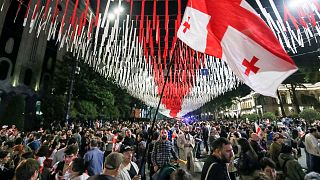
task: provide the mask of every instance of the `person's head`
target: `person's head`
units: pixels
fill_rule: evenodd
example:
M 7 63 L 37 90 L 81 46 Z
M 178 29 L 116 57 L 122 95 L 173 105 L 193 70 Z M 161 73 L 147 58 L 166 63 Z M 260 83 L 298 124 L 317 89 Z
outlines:
M 217 139 L 212 143 L 211 147 L 212 146 L 213 155 L 214 155 L 219 158 L 225 163 L 229 163 L 234 155 L 233 149 L 231 143 L 225 138 L 222 137 Z
M 8 162 L 10 159 L 10 153 L 8 151 L 0 150 L 0 164 L 4 164 L 8 163 Z
M 294 151 L 293 150 L 292 146 L 285 144 L 283 146 L 282 144 L 281 152 L 285 154 L 290 154 Z
M 93 139 L 91 139 L 90 142 L 90 147 L 93 148 L 98 146 L 98 144 L 97 140 Z
M 276 175 L 277 177 L 276 170 L 276 166 L 275 162 L 271 159 L 266 157 L 263 157 L 260 161 L 260 166 L 262 171 L 269 177 L 270 177 L 271 180 L 276 180 Z
M 124 140 L 123 136 L 119 135 L 117 137 L 117 142 L 122 142 Z
M 121 153 L 122 153 L 124 158 L 123 161 L 123 163 L 128 164 L 130 163 L 133 157 L 133 151 L 132 147 L 123 145 L 122 147 L 121 145 L 120 152 Z
M 13 148 L 13 153 L 18 155 L 22 155 L 25 151 L 24 150 L 24 146 L 21 144 L 17 144 L 19 145 L 15 145 Z
M 152 139 L 154 140 L 158 140 L 160 136 L 160 133 L 157 131 L 156 130 L 153 134 Z
M 15 144 L 16 145 L 22 144 L 23 141 L 21 137 L 18 137 L 17 139 L 16 137 Z
M 106 157 L 105 164 L 105 174 L 115 177 L 115 176 L 119 175 L 121 168 L 120 170 L 120 165 L 121 165 L 124 159 L 123 154 L 116 152 L 112 152 Z
M 35 154 L 31 151 L 32 152 L 26 152 L 22 154 L 22 157 L 25 159 L 31 158 L 35 158 L 34 155 Z
M 49 150 L 49 147 L 46 145 L 42 145 L 39 149 L 36 154 L 36 156 L 41 157 L 42 157 L 46 156 Z
M 257 133 L 251 133 L 251 140 L 255 141 L 259 141 L 259 137 Z
M 145 140 L 146 139 L 144 134 L 143 133 L 139 133 L 137 137 L 137 141 L 140 142 Z
M 170 179 L 173 180 L 191 180 L 193 179 L 192 175 L 183 169 L 178 169 L 176 170 L 171 174 Z
M 41 134 L 37 132 L 32 133 L 34 134 L 34 139 L 40 139 L 41 138 Z
M 60 142 L 58 141 L 53 141 L 51 145 L 50 146 L 51 149 L 59 149 L 60 145 Z
M 70 164 L 76 157 L 77 159 L 78 150 L 78 146 L 74 144 L 72 145 L 67 146 L 66 151 L 65 149 L 65 153 L 64 160 L 66 164 Z
M 34 159 L 29 158 L 29 159 L 22 160 L 18 165 L 15 171 L 15 180 L 35 180 L 38 178 L 39 170 L 39 163 Z
M 241 150 L 242 152 L 246 152 L 250 150 L 251 150 L 249 141 L 248 140 L 244 138 L 240 138 L 238 141 L 239 146 L 240 144 Z
M 190 132 L 189 127 L 190 126 L 185 126 L 184 128 L 184 132 L 187 134 Z
M 161 138 L 162 140 L 166 140 L 168 137 L 168 131 L 166 129 L 162 129 L 160 132 Z
M 216 128 L 214 127 L 212 127 L 210 133 L 212 135 L 216 135 L 218 133 Z
M 236 131 L 236 128 L 233 126 L 230 127 L 230 132 L 233 133 Z
M 274 136 L 273 140 L 278 143 L 281 144 L 285 143 L 284 142 L 285 137 L 280 133 L 275 133 Z
M 70 170 L 71 170 L 71 174 L 74 176 L 78 176 L 82 175 L 85 171 L 86 170 L 85 167 L 85 163 L 84 159 L 80 158 L 77 158 L 73 159 Z
M 317 130 L 317 129 L 313 127 L 309 129 L 309 132 L 315 136 L 317 136 L 318 131 Z
M 76 144 L 77 143 L 77 139 L 75 137 L 71 137 L 72 138 L 69 138 L 67 143 L 68 147 L 70 145 Z
M 111 128 L 107 128 L 106 132 L 108 133 L 106 134 L 111 134 L 112 129 Z
M 126 137 L 131 137 L 132 133 L 130 129 L 127 129 L 125 132 Z

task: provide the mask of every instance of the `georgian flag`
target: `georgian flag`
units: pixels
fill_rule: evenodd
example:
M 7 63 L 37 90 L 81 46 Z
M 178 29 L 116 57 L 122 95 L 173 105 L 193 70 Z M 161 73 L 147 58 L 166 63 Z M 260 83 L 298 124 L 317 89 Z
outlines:
M 273 33 L 261 18 L 257 14 L 251 6 L 244 0 L 189 0 L 185 12 L 182 22 L 177 35 L 182 41 L 195 50 L 217 57 L 225 61 L 236 75 L 241 80 L 255 91 L 263 95 L 276 97 L 276 91 L 279 85 L 289 76 L 295 72 L 297 68 L 293 60 L 286 53 Z
M 255 121 L 255 130 L 256 134 L 260 137 L 261 132 L 261 128 Z

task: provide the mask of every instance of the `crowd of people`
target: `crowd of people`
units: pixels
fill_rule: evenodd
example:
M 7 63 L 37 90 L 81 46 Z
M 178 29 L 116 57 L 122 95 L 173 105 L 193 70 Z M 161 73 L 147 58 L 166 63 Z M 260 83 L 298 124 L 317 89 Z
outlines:
M 279 179 L 293 180 L 306 179 L 320 179 L 320 152 L 319 135 L 320 123 L 316 122 L 308 128 L 300 121 L 289 122 L 280 127 L 262 122 L 258 123 L 227 121 L 212 121 L 187 123 L 180 121 L 170 121 L 158 120 L 153 130 L 150 122 L 115 121 L 102 123 L 98 121 L 91 127 L 85 127 L 80 124 L 72 124 L 64 128 L 53 126 L 49 129 L 28 132 L 20 131 L 13 124 L 11 127 L 3 126 L 0 132 L 0 179 L 14 179 L 19 180 L 34 179 L 61 179 L 84 180 L 88 179 L 127 180 L 164 179 L 183 180 L 195 179 L 194 175 L 198 170 L 194 162 L 205 161 L 201 173 L 201 180 L 230 180 L 241 179 L 245 180 L 258 179 L 274 180 Z M 298 160 L 302 153 L 306 153 L 306 161 L 307 167 L 302 167 Z

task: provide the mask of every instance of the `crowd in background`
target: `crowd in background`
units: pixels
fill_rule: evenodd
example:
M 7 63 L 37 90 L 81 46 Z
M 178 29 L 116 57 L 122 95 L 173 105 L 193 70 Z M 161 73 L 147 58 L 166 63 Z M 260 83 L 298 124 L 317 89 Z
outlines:
M 266 121 L 254 122 L 220 121 L 197 122 L 187 123 L 180 121 L 174 121 L 170 122 L 161 120 L 156 122 L 155 127 L 151 130 L 151 122 L 139 122 L 119 121 L 105 122 L 97 121 L 90 127 L 71 123 L 66 129 L 53 125 L 50 129 L 28 132 L 20 131 L 13 125 L 3 126 L 0 132 L 0 175 L 1 179 L 68 179 L 84 180 L 89 179 L 143 180 L 148 179 L 194 179 L 192 174 L 196 173 L 195 161 L 205 161 L 201 174 L 202 180 L 217 179 L 221 180 L 248 179 L 286 179 L 290 180 L 307 179 L 320 179 L 320 156 L 319 135 L 320 123 L 316 122 L 307 127 L 304 121 L 297 120 L 279 125 L 273 125 Z M 298 160 L 302 153 L 306 153 L 306 161 L 307 167 L 302 167 Z M 148 136 L 151 141 L 147 144 Z

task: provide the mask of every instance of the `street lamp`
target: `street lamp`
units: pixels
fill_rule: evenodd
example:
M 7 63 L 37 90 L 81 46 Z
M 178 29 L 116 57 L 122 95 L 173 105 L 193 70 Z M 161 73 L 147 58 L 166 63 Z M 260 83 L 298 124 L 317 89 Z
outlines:
M 73 87 L 74 87 L 75 75 L 80 73 L 80 67 L 78 67 L 78 59 L 74 60 L 76 61 L 73 66 L 72 69 L 69 87 L 69 89 L 67 93 L 67 98 L 66 111 L 64 120 L 65 120 L 66 125 L 68 124 L 70 111 L 71 107 L 71 103 Z
M 305 2 L 305 0 L 291 0 L 289 5 L 291 9 L 292 7 L 292 9 L 302 6 Z

